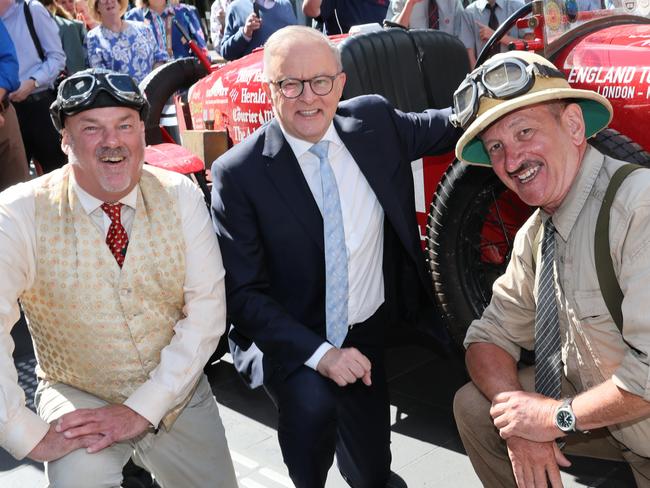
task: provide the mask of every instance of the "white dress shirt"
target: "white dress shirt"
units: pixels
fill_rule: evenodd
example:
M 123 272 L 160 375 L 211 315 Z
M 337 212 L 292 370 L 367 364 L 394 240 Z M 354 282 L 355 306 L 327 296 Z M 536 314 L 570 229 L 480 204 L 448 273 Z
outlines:
M 176 323 L 172 340 L 162 351 L 159 365 L 151 372 L 149 380 L 142 384 L 124 403 L 156 426 L 168 411 L 183 400 L 196 382 L 225 329 L 225 308 L 224 269 L 218 244 L 202 194 L 190 180 L 179 175 L 179 184 L 176 189 L 185 247 L 184 317 Z M 35 204 L 32 181 L 14 186 L 0 194 L 0 334 L 0 435 L 0 445 L 19 459 L 27 455 L 45 435 L 49 426 L 25 406 L 25 396 L 17 381 L 17 375 L 12 356 L 14 345 L 9 333 L 19 317 L 18 297 L 34 283 L 36 268 Z M 82 207 L 105 236 L 111 221 L 100 208 L 102 202 L 81 189 L 72 177 L 71 181 Z M 122 222 L 128 234 L 133 224 L 137 193 L 135 189 L 122 199 Z
M 348 260 L 348 324 L 361 323 L 373 315 L 384 301 L 383 256 L 383 230 L 384 212 L 377 198 L 353 157 L 342 142 L 333 124 L 331 124 L 322 139 L 328 141 L 328 159 L 336 178 L 341 206 Z M 322 190 L 318 157 L 308 151 L 314 144 L 297 138 L 282 130 L 284 135 L 296 157 L 309 187 L 322 212 Z M 333 346 L 325 341 L 304 364 L 315 369 L 322 356 Z

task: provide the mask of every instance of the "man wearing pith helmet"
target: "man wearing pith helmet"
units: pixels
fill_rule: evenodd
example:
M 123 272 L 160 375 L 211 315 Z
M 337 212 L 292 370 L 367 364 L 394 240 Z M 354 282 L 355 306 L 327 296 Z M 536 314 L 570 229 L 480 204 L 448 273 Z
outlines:
M 559 71 L 544 58 L 524 51 L 499 54 L 472 72 L 456 91 L 453 121 L 466 130 L 456 146 L 456 156 L 467 163 L 492 167 L 503 183 L 529 205 L 539 207 L 517 233 L 507 271 L 495 282 L 492 300 L 480 319 L 473 321 L 465 339 L 467 367 L 472 381 L 457 392 L 453 409 L 461 437 L 478 476 L 486 487 L 562 487 L 559 469 L 570 465 L 567 454 L 628 461 L 639 487 L 650 487 L 650 364 L 650 303 L 647 284 L 650 274 L 650 171 L 640 168 L 624 179 L 611 204 L 609 227 L 605 227 L 607 259 L 599 259 L 613 266 L 613 279 L 622 289 L 622 302 L 617 306 L 607 302 L 599 284 L 594 248 L 597 218 L 612 176 L 624 163 L 604 155 L 586 143 L 587 139 L 608 125 L 613 108 L 605 98 L 591 91 L 572 89 Z M 522 347 L 536 352 L 535 366 L 520 369 L 516 368 Z
M 69 164 L 40 178 L 14 186 L 0 194 L 0 389 L 0 446 L 16 457 L 45 462 L 49 487 L 120 487 L 123 466 L 130 458 L 153 473 L 160 487 L 236 487 L 236 480 L 216 402 L 202 370 L 225 328 L 224 270 L 218 246 L 201 192 L 184 176 L 144 165 L 144 122 L 149 105 L 130 76 L 94 68 L 76 73 L 61 84 L 50 112 L 54 125 L 62 134 L 62 147 L 69 157 Z M 36 414 L 26 407 L 13 363 L 10 331 L 19 316 L 18 299 L 26 313 L 38 363 L 39 384 L 35 396 Z

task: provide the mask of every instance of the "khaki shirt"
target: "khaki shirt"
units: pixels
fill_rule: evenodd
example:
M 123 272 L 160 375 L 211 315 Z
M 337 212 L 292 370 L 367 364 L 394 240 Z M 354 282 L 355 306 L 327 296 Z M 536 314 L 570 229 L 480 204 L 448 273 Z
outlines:
M 552 217 L 557 230 L 555 241 L 555 285 L 561 332 L 563 362 L 565 375 L 580 392 L 611 378 L 618 387 L 650 401 L 650 371 L 648 354 L 650 350 L 650 170 L 638 170 L 623 182 L 612 205 L 609 238 L 614 268 L 624 295 L 622 307 L 624 322 L 622 336 L 610 315 L 599 289 L 594 258 L 594 232 L 597 216 L 611 176 L 624 163 L 604 156 L 589 145 L 575 182 L 561 206 Z M 541 245 L 533 243 L 540 227 L 549 215 L 538 209 L 520 229 L 515 238 L 511 260 L 504 275 L 495 281 L 492 299 L 481 318 L 472 322 L 465 340 L 465 346 L 477 342 L 489 342 L 499 346 L 518 360 L 521 347 L 533 350 L 537 286 L 535 263 L 541 262 Z M 650 418 L 646 417 L 638 421 L 608 427 L 614 436 L 637 454 L 650 457 Z M 533 249 L 538 255 L 533 261 Z

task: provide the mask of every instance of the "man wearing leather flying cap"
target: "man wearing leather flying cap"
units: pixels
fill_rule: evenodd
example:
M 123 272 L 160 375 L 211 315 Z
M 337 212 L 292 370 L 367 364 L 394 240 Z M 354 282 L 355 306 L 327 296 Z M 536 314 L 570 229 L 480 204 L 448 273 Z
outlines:
M 130 76 L 97 69 L 78 72 L 62 83 L 50 110 L 55 127 L 62 133 L 62 147 L 69 157 L 68 165 L 30 182 L 17 185 L 0 194 L 0 325 L 0 386 L 5 401 L 0 404 L 0 445 L 16 457 L 45 461 L 49 486 L 80 487 L 121 486 L 123 466 L 130 458 L 153 473 L 160 487 L 236 487 L 236 480 L 216 402 L 202 369 L 217 344 L 225 326 L 224 271 L 218 246 L 201 193 L 185 176 L 144 165 L 144 119 L 148 104 Z M 19 315 L 17 299 L 25 311 L 36 352 L 39 383 L 35 397 L 38 416 L 28 409 L 16 377 L 10 332 Z
M 612 108 L 607 100 L 595 92 L 572 89 L 552 63 L 533 53 L 513 52 L 497 55 L 471 73 L 456 91 L 453 121 L 466 130 L 456 146 L 456 156 L 470 164 L 491 166 L 502 182 L 528 205 L 539 207 L 517 233 L 506 272 L 494 284 L 492 300 L 480 318 L 472 323 L 465 339 L 467 367 L 472 380 L 455 395 L 454 411 L 460 435 L 480 480 L 488 487 L 562 487 L 559 468 L 571 465 L 565 454 L 628 461 L 639 487 L 650 487 L 650 364 L 647 357 L 650 352 L 650 305 L 647 288 L 650 266 L 650 171 L 640 168 L 624 179 L 609 208 L 603 201 L 616 171 L 626 164 L 600 153 L 586 141 L 611 121 Z M 535 367 L 517 368 L 522 348 L 535 350 Z M 622 299 L 618 305 L 606 288 L 613 284 L 620 286 Z M 601 206 L 610 225 L 596 227 Z M 612 267 L 611 279 L 598 278 L 607 263 Z M 596 246 L 607 250 L 602 259 Z

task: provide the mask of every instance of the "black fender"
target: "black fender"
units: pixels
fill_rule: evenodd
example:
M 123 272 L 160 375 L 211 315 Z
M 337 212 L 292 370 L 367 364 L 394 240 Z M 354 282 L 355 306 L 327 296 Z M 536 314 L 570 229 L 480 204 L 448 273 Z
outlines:
M 150 104 L 149 114 L 145 122 L 145 131 L 146 143 L 150 145 L 162 143 L 163 141 L 159 126 L 160 117 L 164 106 L 168 99 L 177 91 L 181 89 L 186 89 L 203 77 L 209 74 L 205 66 L 195 57 L 186 57 L 177 59 L 156 68 L 143 79 L 139 86 Z

